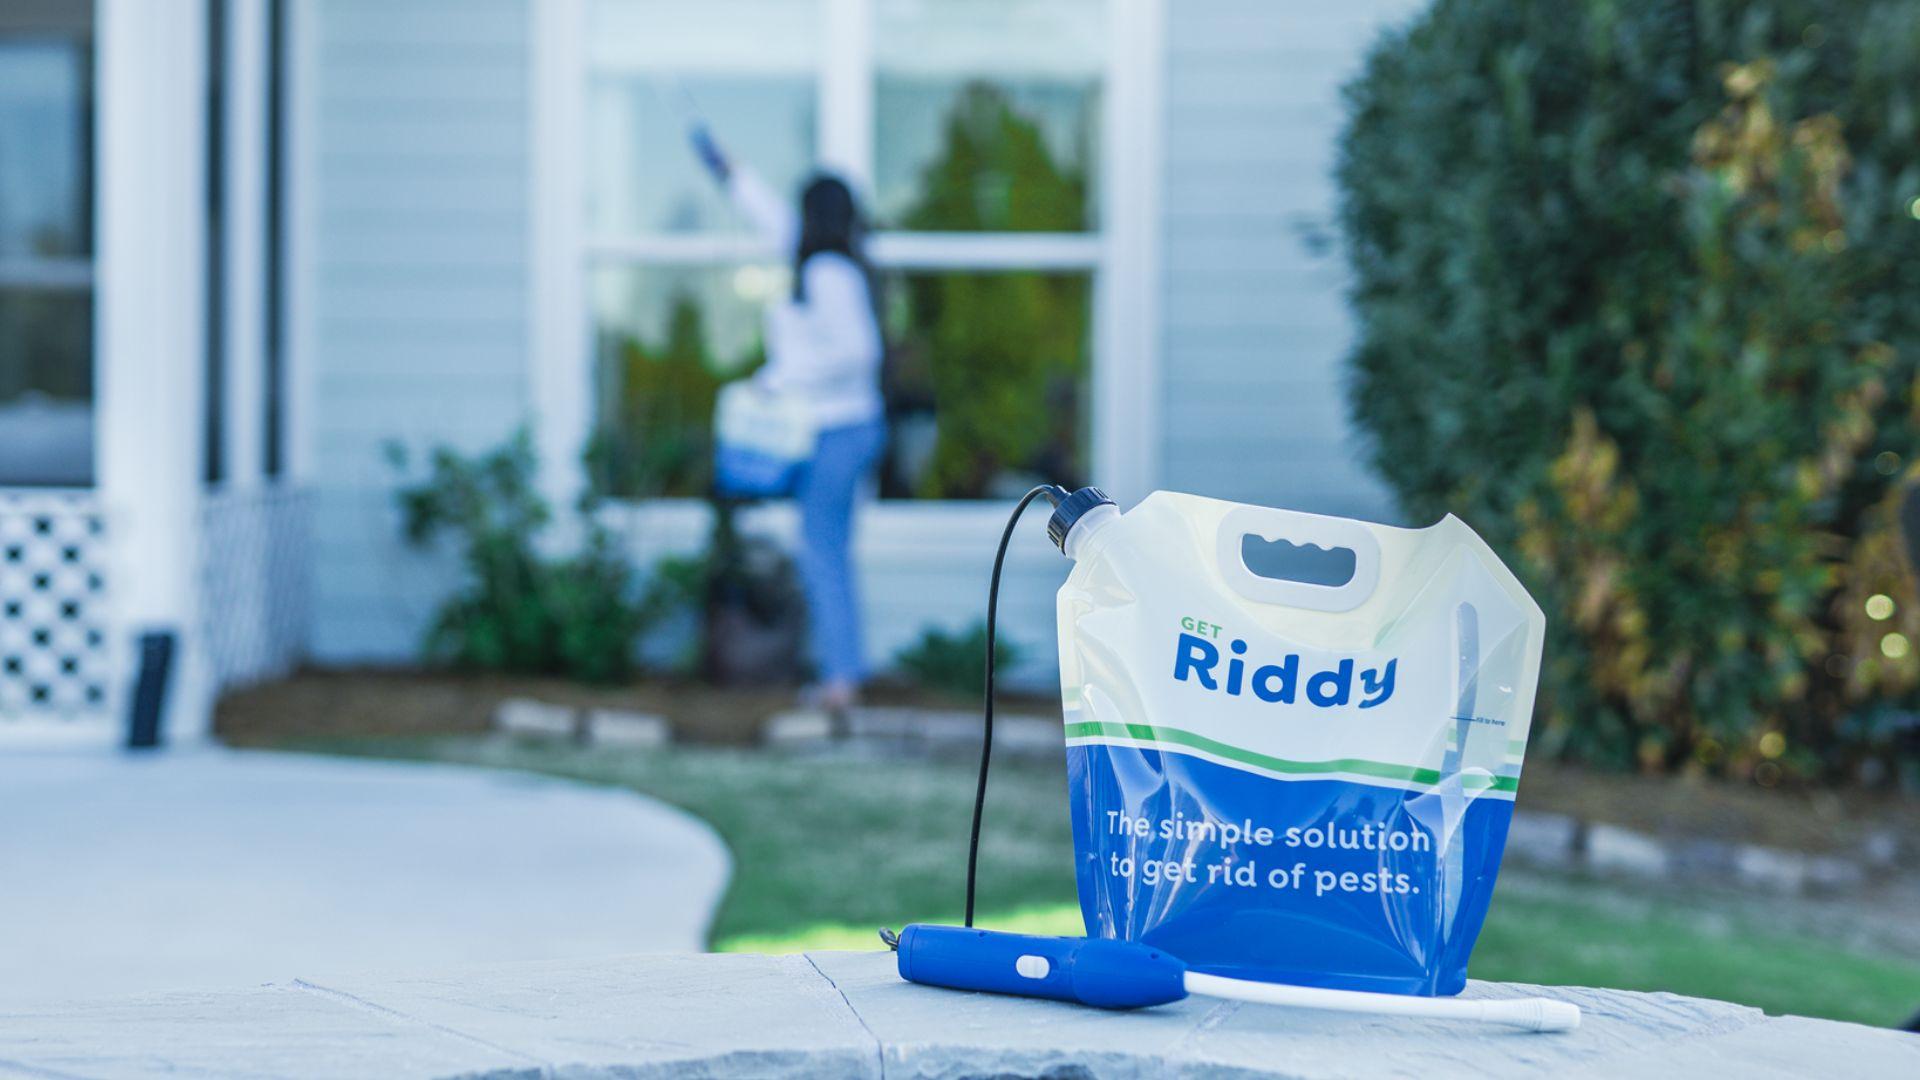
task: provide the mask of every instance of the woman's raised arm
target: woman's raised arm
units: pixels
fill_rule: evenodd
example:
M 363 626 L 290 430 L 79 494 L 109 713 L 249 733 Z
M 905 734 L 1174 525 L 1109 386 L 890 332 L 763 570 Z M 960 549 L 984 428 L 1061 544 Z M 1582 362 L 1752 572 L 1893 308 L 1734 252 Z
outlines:
M 783 199 L 755 172 L 746 167 L 736 167 L 731 170 L 726 183 L 727 190 L 736 208 L 783 258 L 790 258 L 799 243 L 799 222 L 789 200 Z
M 786 200 L 781 199 L 761 177 L 749 168 L 735 166 L 703 123 L 690 128 L 689 136 L 695 153 L 709 173 L 725 189 L 736 208 L 783 257 L 789 255 L 797 245 L 799 229 L 796 216 Z

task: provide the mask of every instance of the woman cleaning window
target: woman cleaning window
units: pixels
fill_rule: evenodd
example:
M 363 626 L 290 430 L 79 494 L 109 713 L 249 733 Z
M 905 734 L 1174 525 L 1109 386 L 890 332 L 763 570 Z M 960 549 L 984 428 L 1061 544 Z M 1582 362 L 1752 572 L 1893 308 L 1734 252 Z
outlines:
M 883 351 L 872 273 L 862 250 L 863 225 L 851 191 L 842 179 L 821 173 L 801 190 L 798 214 L 749 169 L 732 164 L 703 125 L 692 129 L 694 150 L 743 215 L 784 252 L 793 252 L 792 292 L 769 303 L 765 328 L 767 362 L 754 377 L 765 391 L 805 403 L 818 434 L 812 459 L 799 472 L 795 490 L 802 516 L 801 569 L 808 601 L 810 638 L 818 679 L 808 696 L 821 707 L 839 714 L 855 703 L 865 674 L 860 614 L 849 559 L 854 503 L 859 489 L 879 460 L 886 439 L 879 378 Z

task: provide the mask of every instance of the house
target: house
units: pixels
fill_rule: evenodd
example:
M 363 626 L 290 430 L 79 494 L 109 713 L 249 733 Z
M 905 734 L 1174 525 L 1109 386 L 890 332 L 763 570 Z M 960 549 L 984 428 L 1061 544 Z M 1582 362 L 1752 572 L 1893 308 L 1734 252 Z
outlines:
M 641 562 L 701 543 L 706 510 L 680 490 L 666 441 L 630 430 L 666 393 L 645 380 L 693 354 L 706 378 L 753 361 L 757 304 L 785 281 L 780 256 L 743 230 L 693 168 L 682 137 L 689 116 L 703 116 L 738 158 L 789 186 L 819 161 L 851 177 L 871 208 L 902 374 L 885 494 L 862 518 L 858 543 L 872 658 L 880 664 L 927 626 L 972 623 L 1011 491 L 1042 474 L 1101 484 L 1126 503 L 1157 487 L 1383 519 L 1395 513 L 1347 428 L 1340 369 L 1350 336 L 1331 177 L 1344 83 L 1377 32 L 1412 12 L 1412 0 L 1313 5 L 1215 0 L 9 0 L 0 13 L 0 719 L 8 738 L 118 739 L 140 633 L 169 630 L 180 643 L 167 721 L 176 740 L 202 733 L 220 689 L 314 665 L 405 663 L 458 567 L 398 541 L 387 443 L 484 449 L 527 427 L 541 448 L 541 488 L 562 508 L 590 483 L 582 451 L 596 433 L 627 434 L 628 466 L 609 515 Z M 1066 570 L 1034 523 L 1010 560 L 1003 607 L 1007 635 L 1029 647 L 1031 677 L 1049 666 L 1053 588 Z M 1018 444 L 970 386 L 1017 376 L 1048 397 L 1046 433 Z M 791 515 L 772 507 L 756 527 L 790 535 Z

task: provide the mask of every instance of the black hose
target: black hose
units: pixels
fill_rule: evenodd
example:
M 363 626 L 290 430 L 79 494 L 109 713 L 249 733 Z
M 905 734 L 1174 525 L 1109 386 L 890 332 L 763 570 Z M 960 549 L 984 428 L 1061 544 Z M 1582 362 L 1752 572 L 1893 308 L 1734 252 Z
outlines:
M 1056 507 L 1069 493 L 1055 485 L 1040 485 L 1031 489 L 1019 500 L 1008 520 L 995 555 L 990 579 L 985 628 L 983 731 L 982 751 L 969 840 L 965 897 L 965 926 L 972 927 L 974 922 L 977 864 L 979 842 L 992 747 L 995 677 L 997 599 L 1004 560 L 1013 532 L 1022 513 L 1033 500 L 1043 496 Z

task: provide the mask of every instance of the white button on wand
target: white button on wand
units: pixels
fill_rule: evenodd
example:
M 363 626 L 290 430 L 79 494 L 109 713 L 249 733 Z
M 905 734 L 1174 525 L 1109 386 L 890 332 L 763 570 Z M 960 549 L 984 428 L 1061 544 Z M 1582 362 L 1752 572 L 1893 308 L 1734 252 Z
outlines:
M 1046 957 L 1032 954 L 1027 954 L 1016 958 L 1016 972 L 1023 977 L 1030 979 L 1044 979 L 1050 973 L 1051 967 L 1050 961 Z

